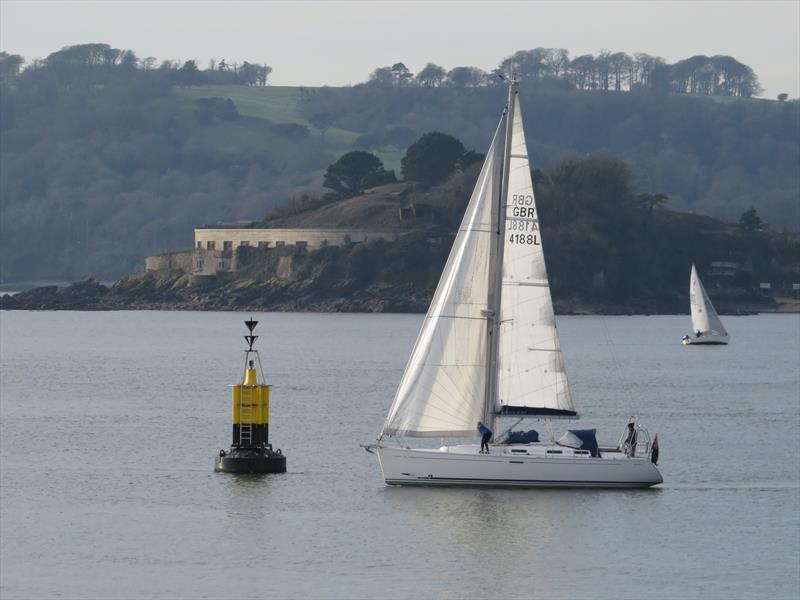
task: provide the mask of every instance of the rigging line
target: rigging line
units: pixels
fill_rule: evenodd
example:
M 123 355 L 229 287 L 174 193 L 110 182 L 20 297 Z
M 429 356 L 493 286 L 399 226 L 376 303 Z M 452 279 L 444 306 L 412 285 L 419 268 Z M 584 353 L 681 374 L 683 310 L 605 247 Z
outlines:
M 627 400 L 628 415 L 629 417 L 633 415 L 633 396 L 630 387 L 624 377 L 621 376 L 622 370 L 615 353 L 608 330 L 604 315 L 601 319 L 604 335 L 614 368 L 616 372 L 617 379 L 621 384 Z

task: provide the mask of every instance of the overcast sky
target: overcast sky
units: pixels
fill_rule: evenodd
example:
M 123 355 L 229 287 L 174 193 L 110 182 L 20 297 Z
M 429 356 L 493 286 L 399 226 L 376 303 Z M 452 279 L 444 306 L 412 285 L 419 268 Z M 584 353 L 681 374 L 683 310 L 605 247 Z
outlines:
M 159 59 L 194 59 L 205 68 L 210 58 L 267 63 L 273 67 L 272 85 L 345 85 L 364 81 L 374 68 L 402 61 L 415 73 L 430 61 L 448 68 L 467 65 L 489 70 L 513 51 L 541 46 L 567 48 L 573 56 L 604 50 L 651 53 L 671 62 L 697 54 L 728 54 L 753 68 L 765 89 L 763 96 L 773 98 L 781 91 L 800 97 L 800 0 L 611 1 L 447 2 L 308 2 L 166 1 L 132 0 L 96 1 L 0 0 L 0 49 L 32 59 L 44 57 L 63 46 L 91 42 L 103 42 L 119 48 L 134 50 L 139 57 L 153 56 Z

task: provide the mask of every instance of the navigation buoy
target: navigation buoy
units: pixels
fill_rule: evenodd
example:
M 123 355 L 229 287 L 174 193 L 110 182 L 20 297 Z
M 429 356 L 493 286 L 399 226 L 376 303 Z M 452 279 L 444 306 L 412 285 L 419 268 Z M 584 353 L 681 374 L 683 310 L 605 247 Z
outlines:
M 286 473 L 286 458 L 280 449 L 273 451 L 272 446 L 269 442 L 269 398 L 270 386 L 265 383 L 258 350 L 253 350 L 253 344 L 258 337 L 252 334 L 258 322 L 251 319 L 245 322 L 250 334 L 245 337 L 249 347 L 245 351 L 245 364 L 242 382 L 232 386 L 232 444 L 229 451 L 220 450 L 215 462 L 215 471 L 230 473 Z M 261 375 L 259 383 L 258 371 Z

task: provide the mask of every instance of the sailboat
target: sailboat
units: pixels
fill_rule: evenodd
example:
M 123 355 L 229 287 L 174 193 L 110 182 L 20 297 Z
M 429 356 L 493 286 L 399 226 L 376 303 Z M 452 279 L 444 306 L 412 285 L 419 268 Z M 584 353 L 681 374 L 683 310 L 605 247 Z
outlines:
M 728 344 L 730 338 L 706 292 L 697 272 L 694 263 L 691 268 L 690 285 L 690 306 L 692 325 L 694 333 L 685 335 L 682 339 L 683 345 L 723 345 Z
M 364 447 L 377 454 L 385 483 L 392 485 L 473 485 L 538 487 L 648 487 L 662 482 L 646 429 L 630 424 L 628 442 L 607 448 L 598 447 L 594 429 L 570 430 L 556 442 L 551 430 L 549 441 L 539 442 L 537 430 L 513 431 L 522 423 L 537 419 L 550 429 L 554 419 L 577 419 L 561 352 L 545 263 L 516 82 L 509 79 L 508 102 L 496 130 L 436 290 L 377 442 Z M 506 428 L 485 451 L 464 438 L 475 437 L 479 423 L 495 431 Z M 436 448 L 412 447 L 408 438 L 449 438 L 456 443 Z

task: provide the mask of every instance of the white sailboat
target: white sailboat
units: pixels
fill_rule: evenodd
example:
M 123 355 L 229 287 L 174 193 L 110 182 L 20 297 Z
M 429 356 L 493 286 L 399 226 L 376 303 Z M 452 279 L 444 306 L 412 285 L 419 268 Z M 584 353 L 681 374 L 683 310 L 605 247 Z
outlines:
M 366 448 L 377 453 L 386 484 L 589 487 L 648 487 L 662 482 L 647 430 L 639 427 L 630 443 L 611 448 L 598 448 L 593 430 L 573 430 L 557 441 L 522 443 L 495 443 L 484 453 L 476 443 L 457 443 L 434 448 L 410 447 L 403 438 L 464 438 L 475 435 L 479 420 L 497 431 L 504 426 L 508 432 L 526 419 L 550 420 L 576 417 L 561 353 L 546 269 L 516 83 L 510 81 L 507 107 L 497 128 L 447 262 L 378 440 Z
M 693 263 L 690 278 L 690 303 L 691 317 L 694 333 L 685 335 L 682 339 L 683 345 L 715 345 L 728 344 L 730 338 L 709 298 Z

